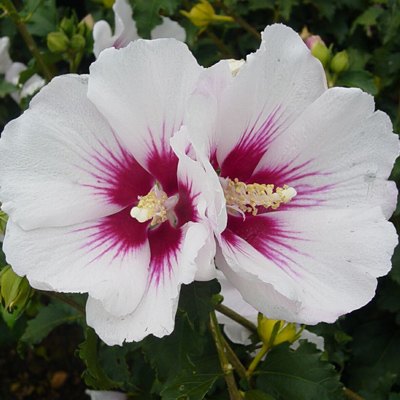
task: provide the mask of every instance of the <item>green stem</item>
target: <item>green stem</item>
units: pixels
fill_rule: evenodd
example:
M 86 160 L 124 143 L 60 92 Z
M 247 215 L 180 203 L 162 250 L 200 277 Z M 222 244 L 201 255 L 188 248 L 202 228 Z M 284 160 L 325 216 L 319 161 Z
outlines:
M 264 355 L 267 353 L 270 348 L 270 347 L 264 344 L 259 352 L 253 360 L 250 365 L 247 372 L 247 375 L 251 375 L 252 374 Z
M 220 361 L 223 372 L 230 396 L 230 400 L 242 400 L 242 397 L 239 392 L 236 383 L 233 373 L 233 368 L 228 359 L 224 342 L 218 323 L 215 311 L 211 311 L 210 314 L 210 319 L 209 328 L 212 334 Z
M 257 333 L 257 327 L 251 322 L 234 311 L 227 307 L 221 304 L 217 304 L 216 306 L 215 304 L 215 309 L 226 316 L 233 320 L 237 322 L 241 325 L 249 330 L 253 333 Z
M 345 387 L 343 389 L 348 398 L 354 400 L 366 400 L 354 392 L 349 389 Z
M 241 379 L 246 377 L 246 370 L 245 368 L 238 358 L 235 353 L 229 345 L 225 338 L 223 337 L 222 337 L 226 352 L 229 362 L 233 365 L 234 369 L 238 375 Z
M 226 6 L 223 2 L 224 1 L 218 1 L 214 3 L 217 7 L 221 8 L 225 13 L 233 18 L 235 22 L 236 22 L 240 25 L 251 34 L 259 40 L 261 40 L 261 34 L 258 32 L 242 18 L 232 10 Z
M 14 23 L 18 29 L 29 49 L 33 56 L 37 62 L 46 80 L 49 81 L 52 79 L 52 75 L 50 71 L 42 58 L 34 40 L 28 30 L 24 19 L 19 16 L 18 12 L 13 3 L 12 0 L 2 0 L 2 5 L 6 12 Z
M 36 290 L 36 292 L 37 292 L 48 297 L 58 300 L 67 304 L 78 310 L 82 315 L 85 315 L 85 309 L 80 305 L 76 302 L 67 296 L 61 293 L 54 292 L 48 291 Z

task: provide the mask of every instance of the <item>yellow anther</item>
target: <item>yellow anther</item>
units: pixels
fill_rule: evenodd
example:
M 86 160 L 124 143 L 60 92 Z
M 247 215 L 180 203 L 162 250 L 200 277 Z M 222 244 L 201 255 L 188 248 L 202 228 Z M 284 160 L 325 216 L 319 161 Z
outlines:
M 140 199 L 138 205 L 132 208 L 130 214 L 133 218 L 137 219 L 139 222 L 143 223 L 152 219 L 150 226 L 154 226 L 166 221 L 167 219 L 167 211 L 164 205 L 168 197 L 164 192 L 160 190 L 155 187 L 145 196 L 138 198 Z
M 245 212 L 248 212 L 255 216 L 259 212 L 257 207 L 262 206 L 265 208 L 277 209 L 281 203 L 288 203 L 297 193 L 295 189 L 286 185 L 282 188 L 278 187 L 274 190 L 274 185 L 270 184 L 260 184 L 256 183 L 252 184 L 247 184 L 240 182 L 237 178 L 233 181 L 228 178 L 222 182 L 224 189 L 227 207 L 236 211 L 244 215 Z

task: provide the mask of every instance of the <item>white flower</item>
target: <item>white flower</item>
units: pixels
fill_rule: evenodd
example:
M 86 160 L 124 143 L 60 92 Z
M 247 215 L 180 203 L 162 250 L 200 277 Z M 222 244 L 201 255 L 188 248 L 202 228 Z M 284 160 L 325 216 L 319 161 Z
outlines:
M 115 17 L 115 30 L 113 35 L 110 25 L 104 20 L 97 22 L 94 26 L 93 30 L 94 46 L 93 51 L 97 59 L 102 50 L 111 47 L 119 49 L 125 47 L 131 42 L 140 38 L 137 32 L 136 24 L 132 17 L 132 9 L 127 0 L 116 0 L 113 6 Z M 186 31 L 176 22 L 167 17 L 161 16 L 163 22 L 154 28 L 151 33 L 151 39 L 164 38 L 174 38 L 183 42 L 186 40 Z
M 216 187 L 219 181 L 225 196 L 227 222 L 225 231 L 223 214 L 216 232 L 219 243 L 216 260 L 218 267 L 240 292 L 245 300 L 268 318 L 308 324 L 334 321 L 341 315 L 362 307 L 374 296 L 378 277 L 390 271 L 392 253 L 398 239 L 394 228 L 387 220 L 395 209 L 397 192 L 394 182 L 387 180 L 399 151 L 399 139 L 393 133 L 389 117 L 383 112 L 375 111 L 373 98 L 359 89 L 327 88 L 324 70 L 295 32 L 281 24 L 265 28 L 259 50 L 249 56 L 234 78 L 227 62 L 222 62 L 205 71 L 190 102 L 190 138 Z M 217 209 L 221 209 L 221 196 L 217 196 Z M 202 159 L 205 151 L 209 159 Z
M 205 173 L 201 166 L 186 155 L 187 144 L 185 136 L 186 102 L 202 70 L 184 43 L 171 39 L 160 39 L 153 41 L 137 40 L 122 50 L 106 49 L 91 67 L 89 76 L 65 75 L 54 79 L 31 101 L 29 109 L 20 117 L 7 125 L 0 140 L 1 163 L 0 168 L 0 196 L 3 209 L 9 216 L 4 243 L 4 250 L 8 261 L 19 275 L 26 275 L 33 287 L 44 290 L 90 293 L 86 308 L 88 323 L 108 345 L 120 344 L 124 341 L 138 341 L 150 334 L 161 337 L 172 332 L 181 284 L 191 283 L 194 279 L 207 280 L 216 276 L 213 261 L 215 246 L 211 226 L 206 215 L 211 196 L 207 190 Z
M 91 400 L 126 400 L 128 396 L 124 393 L 113 391 L 108 391 L 90 390 L 86 390 L 85 393 L 89 395 L 91 398 Z
M 5 75 L 5 81 L 10 83 L 18 87 L 19 77 L 21 72 L 27 68 L 24 64 L 17 62 L 12 62 L 12 61 L 9 55 L 9 50 L 10 42 L 8 37 L 2 37 L 0 40 L 0 73 Z M 30 78 L 22 85 L 20 85 L 19 91 L 10 94 L 15 102 L 19 103 L 21 99 L 34 94 L 41 88 L 45 85 L 45 80 L 35 73 L 31 78 Z

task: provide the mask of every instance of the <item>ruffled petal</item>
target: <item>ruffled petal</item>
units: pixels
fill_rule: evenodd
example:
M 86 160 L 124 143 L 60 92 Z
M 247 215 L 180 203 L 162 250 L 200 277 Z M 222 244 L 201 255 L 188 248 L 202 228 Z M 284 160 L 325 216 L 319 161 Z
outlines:
M 181 127 L 185 119 L 186 101 L 193 88 L 201 69 L 185 44 L 172 39 L 160 39 L 152 41 L 137 40 L 122 50 L 109 49 L 102 52 L 100 57 L 91 67 L 88 95 L 102 113 L 109 121 L 114 130 L 141 165 L 149 171 L 161 184 L 164 191 L 170 195 L 177 187 L 176 175 L 170 171 L 176 171 L 177 159 L 170 146 L 169 140 Z
M 271 143 L 284 132 L 303 110 L 326 90 L 326 80 L 323 68 L 319 61 L 312 55 L 298 34 L 291 29 L 282 25 L 274 25 L 266 28 L 262 35 L 262 43 L 260 49 L 254 54 L 248 56 L 246 62 L 241 68 L 229 87 L 224 92 L 221 97 L 217 131 L 218 139 L 218 147 L 217 156 L 223 177 L 237 178 L 241 181 L 246 181 Z
M 217 250 L 217 265 L 240 292 L 244 299 L 269 318 L 301 323 L 314 324 L 322 321 L 333 322 L 341 315 L 365 305 L 374 295 L 377 282 L 376 278 L 387 273 L 391 266 L 391 256 L 398 241 L 393 225 L 386 221 L 379 206 L 374 208 L 351 208 L 343 210 L 312 210 L 278 211 L 242 220 L 236 217 L 229 217 L 228 228 L 224 233 L 220 251 Z
M 11 220 L 8 221 L 3 248 L 7 256 L 7 261 L 20 276 L 26 275 L 32 286 L 39 289 L 63 292 L 87 292 L 102 303 L 104 308 L 115 315 L 126 315 L 135 309 L 146 289 L 149 271 L 150 257 L 150 249 L 146 234 L 147 226 L 138 222 L 130 216 L 128 208 L 116 214 L 88 223 L 59 228 L 47 228 L 25 231 Z
M 157 337 L 162 337 L 169 334 L 173 331 L 181 284 L 192 282 L 197 268 L 196 261 L 199 251 L 204 244 L 207 236 L 207 231 L 201 224 L 193 223 L 188 223 L 180 231 L 170 227 L 168 223 L 163 223 L 152 233 L 153 237 L 150 237 L 151 257 L 150 274 L 146 291 L 136 309 L 129 315 L 122 317 L 118 317 L 107 312 L 99 301 L 89 297 L 86 308 L 88 324 L 93 327 L 104 342 L 109 345 L 121 344 L 125 341 L 129 342 L 142 340 L 147 335 L 152 334 Z M 158 228 L 164 230 L 157 233 Z
M 162 23 L 154 28 L 151 32 L 151 39 L 166 38 L 174 38 L 180 41 L 185 42 L 186 38 L 186 33 L 185 29 L 176 22 L 167 17 L 161 16 L 162 19 Z
M 317 207 L 342 208 L 355 206 L 361 204 L 378 205 L 382 207 L 387 218 L 392 214 L 396 205 L 397 191 L 394 182 L 387 181 L 399 152 L 399 137 L 392 133 L 392 125 L 388 116 L 381 112 L 374 112 L 374 102 L 372 97 L 358 89 L 333 88 L 327 91 L 304 111 L 301 115 L 284 134 L 272 143 L 261 160 L 250 180 L 259 183 L 273 184 L 280 186 L 286 184 L 295 188 L 298 196 L 281 208 L 290 209 L 297 207 Z
M 21 117 L 7 124 L 0 140 L 0 149 L 2 156 L 0 167 L 0 196 L 3 210 L 24 229 L 28 229 L 71 225 L 112 214 L 136 201 L 138 196 L 147 194 L 153 184 L 153 179 L 121 145 L 107 122 L 92 103 L 86 98 L 87 78 L 70 75 L 56 78 L 39 93 L 31 102 L 30 108 Z

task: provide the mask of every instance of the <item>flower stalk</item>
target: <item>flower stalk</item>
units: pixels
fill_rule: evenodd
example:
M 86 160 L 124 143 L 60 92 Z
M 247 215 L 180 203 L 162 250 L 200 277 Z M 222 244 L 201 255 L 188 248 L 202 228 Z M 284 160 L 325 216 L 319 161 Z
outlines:
M 50 71 L 44 61 L 39 51 L 33 38 L 29 32 L 26 25 L 25 20 L 19 16 L 18 12 L 13 3 L 12 0 L 2 0 L 2 4 L 3 8 L 8 15 L 16 26 L 23 38 L 30 51 L 37 62 L 46 80 L 49 81 L 52 79 L 52 75 Z
M 225 379 L 228 389 L 231 400 L 242 400 L 242 397 L 239 392 L 237 387 L 233 373 L 233 367 L 228 358 L 226 348 L 223 337 L 220 331 L 215 311 L 211 311 L 210 314 L 210 319 L 209 328 L 213 337 L 216 347 Z
M 248 329 L 253 333 L 257 333 L 257 327 L 253 323 L 237 313 L 231 309 L 221 304 L 217 304 L 216 306 L 215 304 L 215 309 L 224 315 L 238 323 L 244 327 Z

